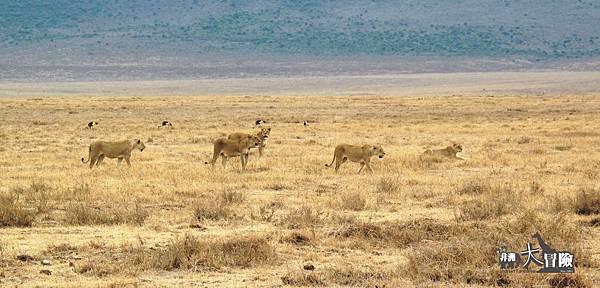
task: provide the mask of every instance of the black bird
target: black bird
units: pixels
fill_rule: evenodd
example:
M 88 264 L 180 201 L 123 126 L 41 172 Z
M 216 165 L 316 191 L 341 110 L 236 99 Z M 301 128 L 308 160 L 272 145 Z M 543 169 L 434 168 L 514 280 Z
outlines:
M 92 121 L 88 123 L 87 126 L 88 129 L 92 129 L 93 127 L 98 125 L 98 122 L 94 121 Z
M 172 127 L 172 123 L 170 121 L 164 120 L 166 121 L 162 121 L 161 125 L 158 127 Z
M 267 122 L 261 119 L 259 119 L 255 121 L 255 125 L 256 127 L 260 127 L 261 125 L 266 123 Z

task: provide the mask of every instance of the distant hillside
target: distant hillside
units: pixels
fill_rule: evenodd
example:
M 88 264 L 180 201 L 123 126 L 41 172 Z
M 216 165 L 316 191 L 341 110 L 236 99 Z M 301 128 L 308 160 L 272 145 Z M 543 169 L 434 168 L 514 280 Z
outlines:
M 304 1 L 162 0 L 149 1 L 137 0 L 55 0 L 4 0 L 0 12 L 0 53 L 11 58 L 12 63 L 76 63 L 125 59 L 135 62 L 150 57 L 196 57 L 221 54 L 238 55 L 353 56 L 415 56 L 497 58 L 521 58 L 533 61 L 599 57 L 600 53 L 600 2 L 593 0 L 542 0 L 536 1 L 514 0 L 411 0 L 401 1 L 383 0 L 361 1 L 355 0 L 333 1 L 309 0 Z

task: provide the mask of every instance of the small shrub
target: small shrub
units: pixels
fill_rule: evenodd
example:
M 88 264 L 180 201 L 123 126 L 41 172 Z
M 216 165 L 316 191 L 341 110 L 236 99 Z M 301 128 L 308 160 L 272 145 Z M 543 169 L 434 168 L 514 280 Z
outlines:
M 81 262 L 74 265 L 74 270 L 76 273 L 90 275 L 99 277 L 103 277 L 115 274 L 122 272 L 122 268 L 119 264 L 109 260 L 93 259 L 89 260 L 85 260 Z
M 600 190 L 594 189 L 581 189 L 578 193 L 574 202 L 574 207 L 575 213 L 582 215 L 600 214 Z
M 509 185 L 499 185 L 493 186 L 481 181 L 477 181 L 475 182 L 468 182 L 456 192 L 460 193 L 477 194 L 482 193 L 475 199 L 466 202 L 459 207 L 460 211 L 459 219 L 467 221 L 470 220 L 477 220 L 479 221 L 498 217 L 509 214 L 514 211 L 517 211 L 522 205 L 520 200 L 522 199 L 521 195 Z
M 399 177 L 382 177 L 379 181 L 377 185 L 377 192 L 385 194 L 396 194 L 400 192 L 401 190 L 401 182 Z
M 245 199 L 245 195 L 241 192 L 228 189 L 224 189 L 219 195 L 219 200 L 227 204 L 238 204 L 242 203 Z
M 288 188 L 288 185 L 282 182 L 278 182 L 274 183 L 271 183 L 265 186 L 265 189 L 273 190 L 277 191 L 280 191 Z
M 388 271 L 381 271 L 371 268 L 358 269 L 353 267 L 334 267 L 336 268 L 319 271 L 291 271 L 281 278 L 283 284 L 294 286 L 307 286 L 311 287 L 320 286 L 362 287 L 386 287 L 396 275 Z
M 343 193 L 343 194 L 339 196 L 339 206 L 343 209 L 355 211 L 360 211 L 365 209 L 367 202 L 366 197 L 364 193 L 358 192 L 349 192 L 347 193 Z
M 323 220 L 320 213 L 310 206 L 304 205 L 297 209 L 291 211 L 279 220 L 279 225 L 283 226 L 289 229 L 296 229 L 310 227 L 314 227 L 318 226 L 322 224 Z
M 233 211 L 229 208 L 225 202 L 221 201 L 213 200 L 207 201 L 199 201 L 195 203 L 194 210 L 194 216 L 198 221 L 210 220 L 217 221 L 215 220 L 230 219 L 233 215 Z
M 23 207 L 18 198 L 19 198 L 17 194 L 13 193 L 2 193 L 0 196 L 0 227 L 30 227 L 34 221 L 35 213 Z
M 466 181 L 463 185 L 455 190 L 456 194 L 461 195 L 467 194 L 470 195 L 480 195 L 485 193 L 491 190 L 491 186 L 488 181 L 485 181 L 481 179 L 472 179 L 467 181 Z
M 480 220 L 478 221 L 499 217 L 505 215 L 511 212 L 514 208 L 509 203 L 505 203 L 500 200 L 495 199 L 491 198 L 482 199 L 472 200 L 462 204 L 460 208 L 460 219 L 465 221 L 472 220 Z
M 542 186 L 538 182 L 534 181 L 533 181 L 530 183 L 529 192 L 533 194 L 537 194 L 540 195 L 544 193 L 544 190 Z
M 489 253 L 497 248 L 488 239 L 460 237 L 448 239 L 443 242 L 439 242 L 429 243 L 417 246 L 413 250 L 408 256 L 408 262 L 405 268 L 405 274 L 415 281 L 419 283 L 432 281 L 437 282 L 463 283 L 472 285 L 487 286 L 494 286 L 503 278 L 502 274 L 496 271 L 497 267 L 496 257 L 491 257 Z
M 256 214 L 255 213 L 251 213 L 250 217 L 254 220 L 264 221 L 266 222 L 270 222 L 274 219 L 275 214 L 279 209 L 283 207 L 283 205 L 279 202 L 272 202 L 260 206 Z
M 574 273 L 572 274 L 557 274 L 552 277 L 548 280 L 548 285 L 553 288 L 564 288 L 568 287 L 575 288 L 583 288 L 594 287 L 591 281 L 580 273 Z
M 575 146 L 569 145 L 562 145 L 558 146 L 555 146 L 554 149 L 560 151 L 567 151 L 573 148 Z
M 413 160 L 409 159 L 408 163 L 412 163 L 412 168 L 417 169 L 430 169 L 436 166 L 435 164 L 441 163 L 445 162 L 443 158 L 437 155 L 422 154 L 417 157 L 412 159 Z
M 311 234 L 307 231 L 292 231 L 292 232 L 286 235 L 281 238 L 281 242 L 285 242 L 297 245 L 306 245 L 314 241 L 315 235 L 314 230 Z
M 48 203 L 50 198 L 50 193 L 51 187 L 43 182 L 33 181 L 30 186 L 25 188 L 21 187 L 17 187 L 13 188 L 14 192 L 24 195 L 25 198 L 28 203 L 32 203 L 35 208 L 37 213 L 44 213 L 49 212 L 50 208 Z
M 201 240 L 196 237 L 186 234 L 185 236 L 172 242 L 165 248 L 149 254 L 143 259 L 143 263 L 151 268 L 156 268 L 165 270 L 184 269 L 189 269 L 199 267 L 206 267 L 219 268 L 224 266 L 231 267 L 238 267 L 247 268 L 255 265 L 270 264 L 275 262 L 277 258 L 275 250 L 270 244 L 266 237 L 258 236 L 242 236 L 221 240 L 213 240 L 211 241 Z
M 430 219 L 419 219 L 406 222 L 388 222 L 370 223 L 359 221 L 355 219 L 344 219 L 337 225 L 340 227 L 328 234 L 334 238 L 349 239 L 365 242 L 375 246 L 392 246 L 402 248 L 425 239 L 430 240 L 435 240 L 444 239 L 459 232 L 458 226 L 455 227 L 443 224 Z
M 285 275 L 281 277 L 281 279 L 284 285 L 295 286 L 306 286 L 311 287 L 322 286 L 326 286 L 327 283 L 322 274 L 313 272 L 297 271 L 290 271 Z
M 109 225 L 124 224 L 143 225 L 145 219 L 149 216 L 149 212 L 144 209 L 139 203 L 135 203 L 132 208 L 128 205 L 124 205 L 123 207 L 107 209 L 101 209 L 87 206 L 83 204 L 72 204 L 67 207 L 66 212 L 65 223 L 72 225 Z
M 37 120 L 33 120 L 35 121 L 32 121 L 32 124 L 35 126 L 42 126 L 49 125 L 49 123 L 44 121 Z

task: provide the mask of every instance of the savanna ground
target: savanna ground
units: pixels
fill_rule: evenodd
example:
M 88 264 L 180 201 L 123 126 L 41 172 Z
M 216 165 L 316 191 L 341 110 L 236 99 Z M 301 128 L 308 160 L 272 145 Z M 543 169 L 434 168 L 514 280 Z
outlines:
M 600 94 L 496 95 L 453 96 L 449 95 L 290 97 L 281 96 L 123 97 L 0 97 L 0 286 L 132 286 L 266 286 L 344 286 L 395 287 L 432 286 L 593 287 L 600 285 L 600 128 Z M 552 248 L 576 253 L 576 274 L 542 274 L 499 271 L 496 249 L 504 245 L 511 251 L 522 251 L 538 230 Z M 238 159 L 232 159 L 226 171 L 217 163 L 214 170 L 203 163 L 211 157 L 213 140 L 235 131 L 252 131 L 255 118 L 265 119 L 273 130 L 263 157 L 251 155 L 248 170 L 241 173 Z M 131 168 L 116 165 L 116 159 L 106 159 L 101 167 L 90 170 L 81 160 L 93 140 L 118 140 L 140 138 L 148 149 L 133 152 Z M 382 144 L 387 154 L 383 161 L 373 159 L 374 174 L 357 175 L 358 163 L 346 163 L 337 175 L 323 164 L 330 163 L 335 144 Z M 427 148 L 443 148 L 454 141 L 464 145 L 463 161 L 419 156 Z M 173 130 L 156 127 L 164 118 L 173 121 Z M 85 129 L 85 124 L 94 119 L 101 124 L 94 130 Z M 304 119 L 312 124 L 307 128 L 301 124 Z

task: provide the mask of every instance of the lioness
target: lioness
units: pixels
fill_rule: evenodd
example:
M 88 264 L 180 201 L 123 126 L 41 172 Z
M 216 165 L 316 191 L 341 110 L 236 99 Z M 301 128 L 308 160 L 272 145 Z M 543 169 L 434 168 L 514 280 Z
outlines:
M 259 147 L 260 143 L 260 139 L 257 136 L 249 135 L 238 140 L 231 140 L 226 138 L 222 138 L 218 139 L 214 142 L 214 151 L 212 160 L 209 162 L 205 162 L 205 164 L 211 164 L 214 168 L 214 164 L 220 155 L 222 158 L 222 164 L 225 169 L 228 158 L 240 156 L 242 167 L 244 171 L 247 163 L 248 153 L 251 148 Z
M 265 128 L 263 127 L 256 135 L 256 137 L 258 137 L 260 141 L 258 148 L 259 152 L 259 157 L 263 156 L 263 151 L 266 145 L 266 143 L 271 131 L 271 127 Z M 240 141 L 238 140 L 246 138 L 251 135 L 250 134 L 242 133 L 237 132 L 239 133 L 234 133 L 229 135 L 228 138 L 230 140 L 235 140 Z
M 331 164 L 325 164 L 326 167 L 331 167 L 334 162 L 336 163 L 335 168 L 336 173 L 337 173 L 341 165 L 348 160 L 355 162 L 359 162 L 361 166 L 358 172 L 360 174 L 364 167 L 366 166 L 369 171 L 373 173 L 373 171 L 370 165 L 370 161 L 373 156 L 377 156 L 381 159 L 383 159 L 385 155 L 382 146 L 378 146 L 366 145 L 360 146 L 345 144 L 341 144 L 335 147 L 334 156 Z
M 454 143 L 454 144 L 445 148 L 441 149 L 437 149 L 433 150 L 429 149 L 424 152 L 423 155 L 427 155 L 438 156 L 453 158 L 458 159 L 464 159 L 457 156 L 457 153 L 462 152 L 463 148 L 462 145 Z
M 131 166 L 130 162 L 131 152 L 136 149 L 143 151 L 145 147 L 144 143 L 138 139 L 133 140 L 128 140 L 116 142 L 97 141 L 89 145 L 89 157 L 86 162 L 82 156 L 81 162 L 85 163 L 90 162 L 89 168 L 92 169 L 95 163 L 98 167 L 100 165 L 105 157 L 112 158 L 118 158 L 118 164 L 121 164 L 122 160 L 125 159 L 128 165 Z

